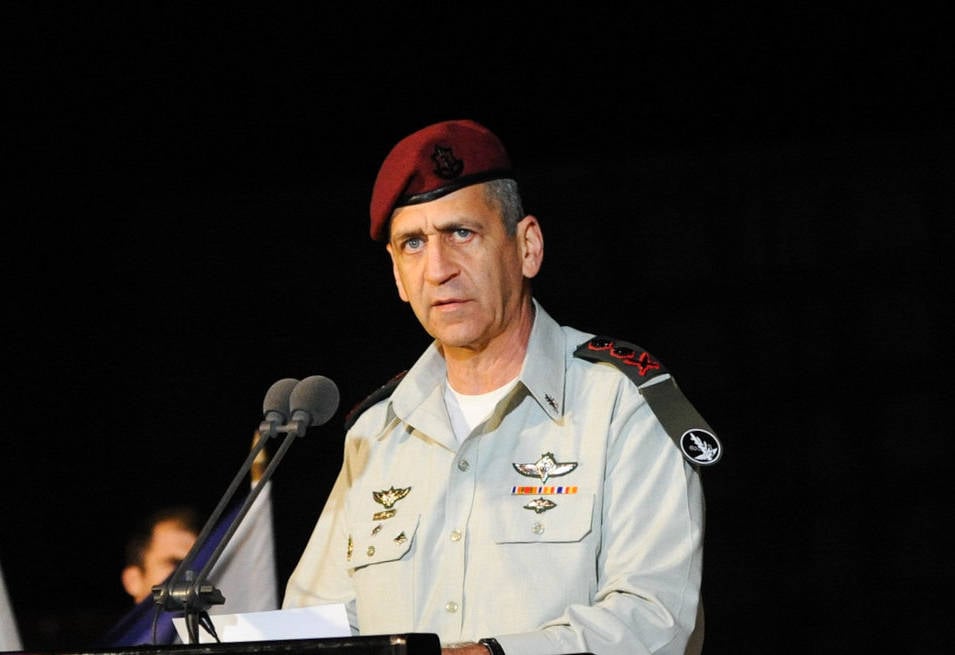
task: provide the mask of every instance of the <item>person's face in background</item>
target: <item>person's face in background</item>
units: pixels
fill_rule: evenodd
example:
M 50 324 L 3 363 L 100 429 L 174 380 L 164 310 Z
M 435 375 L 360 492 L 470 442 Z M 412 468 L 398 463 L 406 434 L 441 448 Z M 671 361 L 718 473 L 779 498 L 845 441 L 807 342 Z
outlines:
M 176 520 L 167 520 L 156 524 L 153 530 L 151 543 L 144 553 L 142 566 L 129 565 L 123 570 L 122 581 L 126 592 L 138 603 L 152 594 L 152 587 L 163 582 L 186 556 L 196 540 L 197 535 L 186 529 Z

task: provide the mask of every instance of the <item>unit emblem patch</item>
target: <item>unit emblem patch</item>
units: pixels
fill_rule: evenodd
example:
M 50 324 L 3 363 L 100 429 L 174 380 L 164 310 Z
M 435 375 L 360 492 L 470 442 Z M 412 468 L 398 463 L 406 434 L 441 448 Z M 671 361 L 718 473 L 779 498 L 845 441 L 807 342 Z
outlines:
M 711 465 L 716 463 L 722 455 L 722 448 L 719 440 L 712 432 L 699 428 L 694 428 L 683 433 L 679 444 L 685 457 L 693 462 L 703 465 Z

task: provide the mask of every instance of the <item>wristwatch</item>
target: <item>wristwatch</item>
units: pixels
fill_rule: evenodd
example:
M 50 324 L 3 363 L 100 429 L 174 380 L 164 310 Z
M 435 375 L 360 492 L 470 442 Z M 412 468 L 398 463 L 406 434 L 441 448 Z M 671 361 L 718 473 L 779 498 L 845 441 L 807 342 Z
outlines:
M 478 643 L 486 647 L 491 655 L 506 655 L 503 649 L 496 639 L 492 638 L 483 638 L 479 639 Z

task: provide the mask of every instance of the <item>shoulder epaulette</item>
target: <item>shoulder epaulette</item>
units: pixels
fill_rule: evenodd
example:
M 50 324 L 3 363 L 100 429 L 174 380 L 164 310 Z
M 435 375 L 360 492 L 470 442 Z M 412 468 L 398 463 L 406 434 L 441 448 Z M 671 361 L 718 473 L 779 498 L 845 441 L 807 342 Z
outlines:
M 670 437 L 680 449 L 686 460 L 697 465 L 713 465 L 722 457 L 722 445 L 712 429 L 686 398 L 670 374 L 665 380 L 653 381 L 658 377 L 669 372 L 655 357 L 633 343 L 602 336 L 596 336 L 578 346 L 574 353 L 576 357 L 595 362 L 607 362 L 618 368 L 634 383 Z
M 380 401 L 390 396 L 398 384 L 408 371 L 406 370 L 396 375 L 383 385 L 371 393 L 366 398 L 355 405 L 345 416 L 344 426 L 346 432 L 350 429 L 364 411 Z
M 612 363 L 623 371 L 638 387 L 655 377 L 668 372 L 666 368 L 646 351 L 632 343 L 601 336 L 596 336 L 577 347 L 575 356 L 592 361 L 600 361 Z

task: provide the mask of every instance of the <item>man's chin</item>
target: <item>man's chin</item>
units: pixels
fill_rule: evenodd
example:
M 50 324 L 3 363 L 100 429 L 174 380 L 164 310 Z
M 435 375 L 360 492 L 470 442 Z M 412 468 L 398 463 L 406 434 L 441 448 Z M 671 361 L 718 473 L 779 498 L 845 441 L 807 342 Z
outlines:
M 446 325 L 436 326 L 431 333 L 438 342 L 444 347 L 464 349 L 462 348 L 473 348 L 478 339 L 478 335 L 466 325 L 460 324 L 455 325 Z

